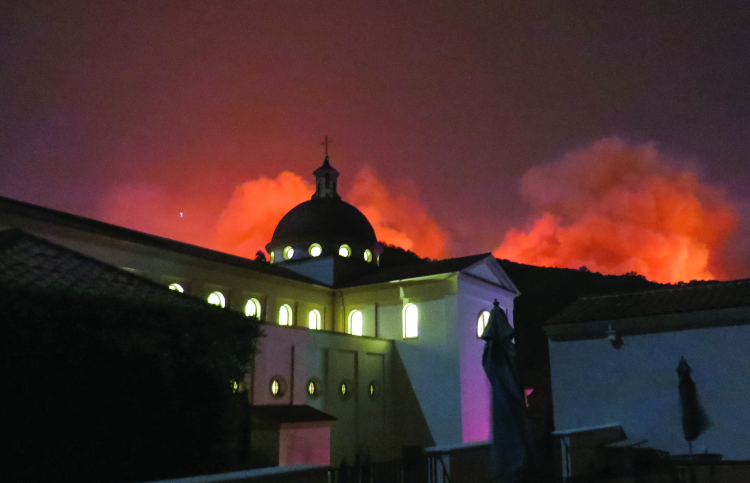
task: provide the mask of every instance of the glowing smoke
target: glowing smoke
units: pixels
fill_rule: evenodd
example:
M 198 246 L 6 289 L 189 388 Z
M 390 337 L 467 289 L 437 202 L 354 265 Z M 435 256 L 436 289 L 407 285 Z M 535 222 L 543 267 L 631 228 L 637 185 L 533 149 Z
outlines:
M 262 178 L 245 182 L 237 187 L 216 228 L 214 243 L 216 249 L 244 257 L 253 258 L 258 250 L 265 250 L 265 246 L 271 239 L 274 229 L 283 216 L 297 204 L 310 199 L 314 191 L 314 186 L 304 181 L 300 176 L 290 172 L 283 172 L 275 179 Z M 365 170 L 356 177 L 350 191 L 343 198 L 362 211 L 374 227 L 378 240 L 412 250 L 421 256 L 435 258 L 443 258 L 446 244 L 446 235 L 428 214 L 426 209 L 415 194 L 400 194 L 393 197 L 371 171 Z
M 571 152 L 557 162 L 532 168 L 522 177 L 522 193 L 531 203 L 537 217 L 528 230 L 515 229 L 508 231 L 502 244 L 492 252 L 497 257 L 535 265 L 574 268 L 584 266 L 593 271 L 616 274 L 635 271 L 657 282 L 673 282 L 697 279 L 710 279 L 726 276 L 719 256 L 735 222 L 735 212 L 721 191 L 701 184 L 694 173 L 676 170 L 668 165 L 652 144 L 631 146 L 617 138 L 608 138 L 594 143 L 585 149 Z
M 424 204 L 419 200 L 416 187 L 411 186 L 396 195 L 392 195 L 370 170 L 363 170 L 358 174 L 346 199 L 363 212 L 372 224 L 378 240 L 410 250 L 423 257 L 439 259 L 444 257 L 448 238 L 446 233 L 428 213 Z
M 252 259 L 258 250 L 265 251 L 265 245 L 271 240 L 275 227 L 284 215 L 298 204 L 310 199 L 315 190 L 313 185 L 305 182 L 299 175 L 286 171 L 274 179 L 262 178 L 245 182 L 237 187 L 229 203 L 216 226 L 214 244 L 218 250 Z

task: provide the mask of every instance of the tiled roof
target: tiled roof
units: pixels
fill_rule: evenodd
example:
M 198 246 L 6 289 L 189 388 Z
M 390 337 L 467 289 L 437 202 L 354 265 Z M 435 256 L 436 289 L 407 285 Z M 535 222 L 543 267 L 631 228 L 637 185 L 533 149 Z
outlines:
M 307 405 L 291 405 L 285 404 L 283 405 L 260 405 L 251 407 L 253 416 L 271 420 L 282 423 L 329 421 L 334 421 L 338 418 Z
M 0 231 L 0 282 L 6 285 L 15 287 L 69 291 L 74 293 L 110 296 L 132 300 L 162 301 L 179 306 L 207 309 L 207 302 L 171 290 L 157 283 L 43 239 L 16 229 Z
M 647 291 L 587 297 L 580 298 L 549 320 L 546 325 L 558 325 L 582 322 L 611 320 L 658 315 L 683 313 L 725 308 L 750 307 L 750 279 L 725 282 L 702 282 L 673 286 Z
M 149 234 L 107 223 L 0 196 L 0 212 L 4 211 L 28 219 L 41 221 L 53 225 L 70 227 L 94 234 L 178 253 L 255 271 L 312 284 L 321 285 L 319 282 L 278 265 L 256 261 L 177 241 Z
M 344 285 L 348 287 L 366 285 L 427 276 L 445 273 L 458 272 L 469 267 L 491 255 L 490 253 L 476 255 L 414 264 L 384 269 L 368 274 L 349 282 Z

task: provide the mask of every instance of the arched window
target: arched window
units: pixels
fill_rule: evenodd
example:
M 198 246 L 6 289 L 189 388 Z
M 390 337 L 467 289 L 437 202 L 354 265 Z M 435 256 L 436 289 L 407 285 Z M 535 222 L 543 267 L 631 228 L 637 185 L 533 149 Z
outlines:
M 249 317 L 253 317 L 260 318 L 261 314 L 261 308 L 259 300 L 254 298 L 250 298 L 247 302 L 245 308 L 245 315 Z
M 403 338 L 414 338 L 418 337 L 418 309 L 416 305 L 409 303 L 404 306 L 403 311 Z
M 319 311 L 314 309 L 309 312 L 308 319 L 308 324 L 310 329 L 315 330 L 321 330 L 321 315 Z
M 341 245 L 338 252 L 341 257 L 349 257 L 351 254 L 351 249 L 349 245 L 343 244 L 345 245 Z
M 362 336 L 363 334 L 363 315 L 361 311 L 357 310 L 354 310 L 350 312 L 348 320 L 348 333 L 353 335 Z
M 287 304 L 283 304 L 279 310 L 279 317 L 278 319 L 279 325 L 289 326 L 292 325 L 293 318 L 292 317 L 292 308 Z
M 219 291 L 215 291 L 208 296 L 207 300 L 209 304 L 215 305 L 224 308 L 226 304 L 225 296 Z
M 310 245 L 309 250 L 309 254 L 313 257 L 319 257 L 322 253 L 322 249 L 321 245 L 317 243 L 314 243 Z
M 180 293 L 184 293 L 184 289 L 183 286 L 177 283 L 171 283 L 168 288 L 171 290 L 176 291 Z
M 477 326 L 477 337 L 480 339 L 488 323 L 490 313 L 488 310 L 484 310 L 478 315 Z

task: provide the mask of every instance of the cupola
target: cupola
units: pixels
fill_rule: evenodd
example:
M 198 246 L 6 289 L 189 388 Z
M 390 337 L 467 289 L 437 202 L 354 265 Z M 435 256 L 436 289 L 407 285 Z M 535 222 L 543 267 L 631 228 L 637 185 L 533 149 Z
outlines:
M 322 165 L 312 173 L 316 179 L 316 190 L 311 199 L 296 206 L 285 215 L 278 224 L 266 248 L 273 264 L 282 264 L 287 268 L 330 285 L 368 272 L 377 267 L 377 260 L 383 249 L 377 241 L 374 230 L 365 216 L 355 207 L 341 200 L 337 190 L 338 171 L 330 165 L 327 153 Z

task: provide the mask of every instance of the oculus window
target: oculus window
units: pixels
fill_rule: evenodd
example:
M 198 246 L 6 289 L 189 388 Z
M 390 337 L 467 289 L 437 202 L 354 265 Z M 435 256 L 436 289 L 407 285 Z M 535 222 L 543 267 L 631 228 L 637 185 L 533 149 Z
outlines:
M 363 336 L 363 315 L 361 311 L 357 310 L 354 310 L 350 312 L 348 319 L 348 333 L 354 335 L 359 336 Z
M 310 397 L 316 398 L 322 394 L 322 382 L 320 379 L 313 377 L 308 381 L 307 388 L 307 392 Z
M 224 308 L 226 304 L 225 296 L 219 291 L 215 291 L 208 296 L 207 300 L 209 304 L 215 305 Z
M 309 312 L 308 319 L 308 324 L 310 329 L 315 330 L 321 330 L 321 315 L 319 311 L 314 309 Z
M 294 249 L 290 246 L 286 246 L 283 251 L 283 255 L 284 259 L 290 259 L 292 258 L 294 254 Z
M 171 283 L 168 288 L 171 290 L 176 291 L 180 293 L 184 293 L 184 289 L 181 284 L 175 283 Z
M 351 253 L 351 249 L 349 245 L 343 244 L 345 245 L 341 245 L 338 252 L 341 257 L 350 257 Z
M 254 298 L 250 298 L 247 302 L 245 308 L 245 315 L 249 317 L 255 317 L 260 318 L 261 312 L 261 308 L 259 300 Z
M 319 257 L 322 253 L 322 248 L 320 244 L 314 243 L 310 245 L 309 250 L 309 254 L 313 257 Z
M 364 252 L 364 260 L 369 263 L 370 262 L 371 262 L 373 258 L 371 250 L 367 249 Z
M 417 305 L 410 303 L 404 306 L 402 315 L 403 321 L 403 339 L 418 337 L 418 321 L 419 317 Z
M 478 315 L 477 326 L 477 337 L 480 339 L 488 323 L 490 313 L 488 310 L 484 310 Z
M 271 251 L 270 256 L 270 262 L 273 263 L 274 261 L 275 255 L 273 251 Z
M 279 325 L 288 326 L 292 325 L 292 308 L 287 304 L 283 304 L 279 310 L 279 315 L 278 319 Z
M 278 398 L 283 396 L 286 392 L 287 388 L 287 384 L 284 378 L 280 376 L 274 376 L 271 380 L 269 385 L 269 389 L 272 396 Z

